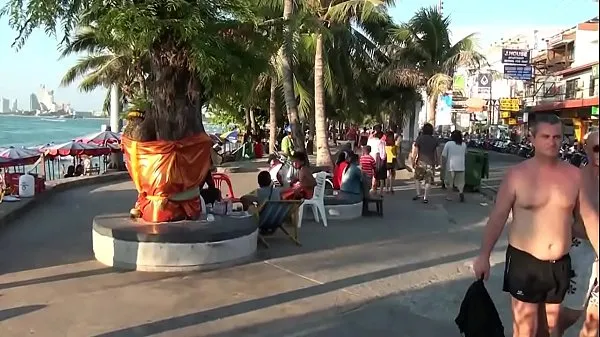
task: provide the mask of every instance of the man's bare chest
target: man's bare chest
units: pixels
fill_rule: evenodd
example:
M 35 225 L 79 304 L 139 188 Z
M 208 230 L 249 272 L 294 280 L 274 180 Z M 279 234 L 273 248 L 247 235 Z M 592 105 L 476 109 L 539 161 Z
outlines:
M 537 210 L 545 211 L 548 207 L 557 210 L 559 209 L 572 210 L 576 203 L 578 196 L 578 186 L 572 181 L 559 174 L 553 175 L 528 175 L 519 181 L 521 185 L 516 188 L 516 206 L 532 211 Z

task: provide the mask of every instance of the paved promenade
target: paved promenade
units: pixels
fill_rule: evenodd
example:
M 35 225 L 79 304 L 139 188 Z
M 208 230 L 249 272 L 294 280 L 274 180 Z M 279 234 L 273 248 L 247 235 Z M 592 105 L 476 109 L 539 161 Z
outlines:
M 83 187 L 59 193 L 0 233 L 0 336 L 58 336 L 101 336 L 106 337 L 165 336 L 208 337 L 259 336 L 321 336 L 325 337 L 382 336 L 428 337 L 459 335 L 453 321 L 472 276 L 467 264 L 476 254 L 489 206 L 480 194 L 469 194 L 465 204 L 444 202 L 442 192 L 436 189 L 429 205 L 411 201 L 414 191 L 408 181 L 399 180 L 396 195 L 385 197 L 385 218 L 330 223 L 328 229 L 312 222 L 305 224 L 300 233 L 303 247 L 296 247 L 284 238 L 273 240 L 271 250 L 261 250 L 253 263 L 228 269 L 202 273 L 161 274 L 118 271 L 102 266 L 93 259 L 91 248 L 91 219 L 98 214 L 128 211 L 136 195 L 130 182 Z M 506 323 L 510 322 L 507 297 L 500 292 L 503 266 L 503 252 L 506 242 L 502 238 L 493 257 L 493 274 L 488 286 Z M 241 195 L 254 187 L 255 173 L 232 174 L 236 194 Z M 506 326 L 507 337 L 512 328 Z

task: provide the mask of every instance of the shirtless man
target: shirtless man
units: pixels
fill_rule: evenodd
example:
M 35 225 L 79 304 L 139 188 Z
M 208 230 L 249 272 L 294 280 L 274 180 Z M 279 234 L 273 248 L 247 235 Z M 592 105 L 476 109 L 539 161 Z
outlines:
M 582 169 L 582 178 L 583 184 L 586 188 L 585 190 L 592 201 L 597 211 L 600 205 L 599 198 L 599 188 L 600 146 L 600 134 L 596 131 L 588 134 L 584 141 L 584 146 L 588 159 L 589 164 Z M 598 281 L 598 256 L 597 254 L 591 270 L 590 285 L 588 289 L 588 300 L 584 323 L 579 337 L 597 337 L 599 332 Z
M 538 329 L 538 310 L 546 310 L 546 322 L 540 322 L 542 327 L 548 326 L 549 334 L 557 325 L 559 307 L 569 286 L 571 263 L 568 253 L 571 245 L 574 206 L 579 205 L 579 212 L 583 220 L 586 232 L 595 251 L 598 255 L 598 214 L 580 188 L 582 184 L 580 170 L 573 166 L 558 159 L 559 148 L 562 138 L 562 126 L 558 116 L 541 114 L 536 116 L 536 122 L 532 126 L 531 137 L 535 150 L 535 157 L 525 161 L 508 170 L 499 189 L 495 206 L 490 215 L 484 234 L 480 253 L 473 263 L 473 267 L 476 277 L 488 278 L 490 270 L 490 255 L 504 228 L 511 210 L 514 218 L 509 225 L 503 290 L 512 295 L 513 337 L 535 337 Z
M 589 298 L 592 305 L 588 307 L 584 326 L 586 330 L 581 333 L 581 337 L 592 336 L 596 337 L 598 332 L 598 307 L 594 306 L 593 296 L 598 294 L 592 294 L 591 291 L 597 279 L 597 271 L 593 272 L 596 256 L 585 232 L 581 219 L 575 213 L 575 223 L 573 229 L 573 240 L 570 251 L 573 271 L 569 289 L 562 304 L 558 323 L 554 337 L 562 336 L 567 329 L 577 322 L 585 311 Z M 588 194 L 593 206 L 598 210 L 599 204 L 599 194 L 598 167 L 599 163 L 598 132 L 591 132 L 584 137 L 585 150 L 589 160 L 589 165 L 581 168 L 582 180 L 584 189 Z

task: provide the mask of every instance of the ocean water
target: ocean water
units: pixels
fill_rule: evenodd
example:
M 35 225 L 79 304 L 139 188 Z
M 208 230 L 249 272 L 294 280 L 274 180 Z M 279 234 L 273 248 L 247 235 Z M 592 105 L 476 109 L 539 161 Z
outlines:
M 77 119 L 59 119 L 45 118 L 34 116 L 4 116 L 0 114 L 0 147 L 5 146 L 31 146 L 42 145 L 52 143 L 58 144 L 69 141 L 81 136 L 100 131 L 102 125 L 108 125 L 110 120 L 101 118 Z M 216 133 L 221 132 L 221 127 L 214 125 L 205 122 L 205 128 L 208 133 Z

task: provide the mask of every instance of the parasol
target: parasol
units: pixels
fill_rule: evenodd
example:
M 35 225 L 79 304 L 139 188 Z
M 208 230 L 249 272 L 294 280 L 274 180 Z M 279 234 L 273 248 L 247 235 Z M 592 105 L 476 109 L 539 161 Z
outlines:
M 83 155 L 94 156 L 107 155 L 112 151 L 109 147 L 96 145 L 96 144 L 71 141 L 69 142 L 53 146 L 43 149 L 47 155 L 54 156 L 78 156 Z
M 120 141 L 121 135 L 118 133 L 110 131 L 102 131 L 91 134 L 75 139 L 75 141 L 80 142 L 97 144 L 102 145 L 108 143 L 116 143 Z
M 0 158 L 5 159 L 3 160 L 8 161 L 14 165 L 28 165 L 36 162 L 40 156 L 40 152 L 38 150 L 25 148 L 16 148 L 11 146 L 6 148 L 0 148 Z M 7 165 L 4 162 L 3 165 Z
M 239 132 L 236 130 L 232 130 L 234 131 L 229 131 L 222 134 L 220 136 L 221 139 L 226 140 L 233 143 L 237 142 Z
M 13 166 L 14 165 L 12 161 L 7 159 L 1 158 L 0 156 L 0 168 L 5 167 Z

